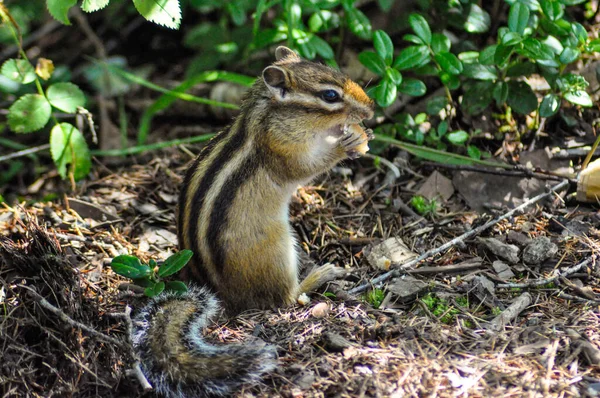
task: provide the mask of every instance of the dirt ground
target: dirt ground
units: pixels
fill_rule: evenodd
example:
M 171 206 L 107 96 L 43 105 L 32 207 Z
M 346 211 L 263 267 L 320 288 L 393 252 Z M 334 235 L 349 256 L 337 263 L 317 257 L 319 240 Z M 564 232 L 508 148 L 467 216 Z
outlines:
M 257 337 L 277 347 L 280 366 L 257 386 L 247 386 L 233 396 L 240 397 L 571 397 L 600 396 L 600 272 L 597 261 L 600 212 L 573 202 L 562 190 L 533 205 L 526 214 L 515 215 L 419 264 L 423 272 L 404 272 L 372 293 L 347 293 L 384 272 L 369 265 L 369 253 L 388 238 L 399 237 L 414 252 L 420 255 L 506 212 L 506 208 L 491 209 L 492 216 L 481 216 L 470 210 L 456 192 L 431 217 L 418 217 L 406 205 L 433 170 L 403 168 L 401 177 L 386 186 L 387 168 L 367 158 L 341 166 L 296 193 L 291 208 L 291 218 L 303 251 L 318 264 L 329 262 L 348 269 L 347 276 L 314 294 L 308 306 L 245 313 L 233 319 L 221 319 L 206 333 L 217 342 L 250 341 Z M 98 163 L 94 174 L 72 194 L 0 208 L 0 307 L 0 384 L 3 397 L 22 396 L 133 397 L 143 395 L 138 380 L 125 374 L 132 365 L 124 313 L 126 304 L 138 310 L 147 299 L 110 270 L 110 259 L 121 254 L 134 254 L 144 261 L 164 259 L 176 250 L 175 207 L 182 174 L 199 147 L 192 146 L 163 151 L 153 158 L 137 157 L 135 163 L 115 169 Z M 531 241 L 547 236 L 556 253 L 536 264 L 525 264 L 523 254 Z M 516 262 L 504 260 L 479 238 L 492 238 L 520 249 Z M 525 305 L 509 319 L 493 320 L 524 301 Z M 39 184 L 52 184 L 50 176 Z M 452 178 L 452 173 L 441 169 L 442 174 Z M 505 265 L 503 275 L 498 259 Z M 542 186 L 557 182 L 541 181 Z

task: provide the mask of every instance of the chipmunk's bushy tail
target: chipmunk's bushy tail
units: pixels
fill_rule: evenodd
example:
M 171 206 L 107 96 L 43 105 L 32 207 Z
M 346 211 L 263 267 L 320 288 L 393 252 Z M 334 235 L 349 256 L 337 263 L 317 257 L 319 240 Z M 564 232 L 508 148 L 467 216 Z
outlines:
M 186 294 L 178 295 L 168 293 L 158 296 L 139 313 L 134 320 L 133 345 L 142 362 L 142 371 L 157 392 L 167 397 L 189 397 L 222 396 L 229 394 L 241 384 L 257 382 L 263 374 L 273 370 L 276 365 L 276 352 L 274 347 L 263 343 L 214 345 L 207 342 L 202 335 L 202 331 L 209 323 L 219 309 L 218 301 L 213 294 L 204 288 L 192 287 Z

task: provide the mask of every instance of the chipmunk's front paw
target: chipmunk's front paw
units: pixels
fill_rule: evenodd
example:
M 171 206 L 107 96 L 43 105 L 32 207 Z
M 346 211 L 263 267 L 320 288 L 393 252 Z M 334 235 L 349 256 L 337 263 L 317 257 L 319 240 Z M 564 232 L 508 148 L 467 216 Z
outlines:
M 371 130 L 364 131 L 358 124 L 352 124 L 346 128 L 340 140 L 341 146 L 343 147 L 348 158 L 355 159 L 365 154 L 369 150 L 368 141 L 374 137 Z

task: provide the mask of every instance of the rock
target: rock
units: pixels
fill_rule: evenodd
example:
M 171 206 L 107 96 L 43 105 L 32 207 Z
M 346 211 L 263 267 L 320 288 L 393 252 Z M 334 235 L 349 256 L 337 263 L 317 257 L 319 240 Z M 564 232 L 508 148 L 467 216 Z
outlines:
M 428 284 L 427 283 L 408 275 L 395 279 L 387 286 L 387 290 L 391 292 L 398 297 L 399 301 L 404 302 L 410 301 L 416 298 L 418 294 L 428 288 Z
M 523 252 L 523 259 L 524 263 L 532 265 L 537 265 L 548 259 L 552 257 L 557 253 L 558 249 L 557 245 L 552 242 L 549 238 L 545 237 L 539 237 L 534 239 L 530 244 L 526 246 Z
M 519 262 L 519 258 L 518 255 L 520 250 L 517 246 L 500 242 L 498 239 L 492 238 L 478 238 L 479 242 L 488 250 L 500 258 L 506 260 L 510 263 L 515 264 Z
M 351 347 L 355 345 L 340 335 L 332 332 L 326 332 L 324 335 L 324 344 L 327 349 L 332 352 L 340 352 L 347 348 Z
M 525 246 L 531 242 L 531 238 L 530 238 L 526 235 L 523 233 L 515 231 L 509 231 L 506 237 L 508 242 L 516 244 L 522 247 Z
M 329 312 L 329 308 L 328 304 L 324 302 L 320 302 L 313 307 L 311 311 L 312 316 L 316 318 L 324 318 L 328 316 Z
M 434 171 L 416 193 L 416 194 L 424 197 L 430 200 L 440 198 L 444 201 L 446 201 L 455 193 L 454 188 L 451 180 L 444 176 L 440 173 L 438 171 Z
M 407 245 L 398 237 L 396 237 L 387 239 L 383 242 L 371 248 L 366 255 L 367 260 L 372 267 L 378 269 L 388 271 L 392 263 L 404 263 L 416 257 L 417 255 L 409 249 Z
M 498 275 L 499 278 L 503 280 L 508 280 L 515 277 L 515 275 L 507 264 L 499 260 L 495 261 L 494 261 L 492 265 L 494 269 Z

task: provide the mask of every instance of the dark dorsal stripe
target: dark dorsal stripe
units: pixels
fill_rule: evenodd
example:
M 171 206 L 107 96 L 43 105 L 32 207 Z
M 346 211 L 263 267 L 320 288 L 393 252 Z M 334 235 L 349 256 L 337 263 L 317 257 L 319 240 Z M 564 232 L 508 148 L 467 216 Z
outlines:
M 251 151 L 238 168 L 229 177 L 225 182 L 221 190 L 215 199 L 209 221 L 207 232 L 207 241 L 210 249 L 212 261 L 216 270 L 222 273 L 226 260 L 225 244 L 224 246 L 221 241 L 221 234 L 228 226 L 228 222 L 229 210 L 239 190 L 244 183 L 252 178 L 261 164 L 261 155 L 256 151 Z
M 246 123 L 246 116 L 244 115 L 240 126 L 223 146 L 203 175 L 196 191 L 193 196 L 191 204 L 191 211 L 188 228 L 188 238 L 190 243 L 195 243 L 194 250 L 198 259 L 200 257 L 199 248 L 198 223 L 202 209 L 204 208 L 206 196 L 208 192 L 211 188 L 219 172 L 224 169 L 225 164 L 230 161 L 238 150 L 240 150 L 246 141 L 247 136 Z M 202 266 L 201 261 L 197 261 L 198 266 Z M 209 240 L 209 247 L 212 252 L 212 246 Z M 220 265 L 214 264 L 215 268 Z M 216 200 L 215 205 L 219 202 Z M 204 274 L 209 274 L 205 271 Z M 208 238 L 210 241 L 210 234 Z
M 182 185 L 181 183 L 178 207 L 178 215 L 177 226 L 179 245 L 180 250 L 185 249 L 192 249 L 185 246 L 183 225 L 185 216 L 185 206 L 188 200 L 188 191 L 191 185 L 191 181 L 201 161 L 208 157 L 216 145 L 224 139 L 229 133 L 230 126 L 229 126 L 219 133 L 210 140 L 206 146 L 204 146 L 190 168 L 187 171 Z M 194 257 L 194 261 L 198 262 L 200 260 L 197 254 Z M 189 242 L 193 242 L 196 240 L 192 240 Z

